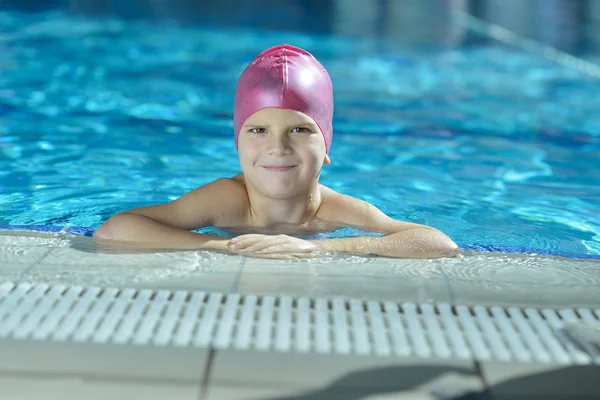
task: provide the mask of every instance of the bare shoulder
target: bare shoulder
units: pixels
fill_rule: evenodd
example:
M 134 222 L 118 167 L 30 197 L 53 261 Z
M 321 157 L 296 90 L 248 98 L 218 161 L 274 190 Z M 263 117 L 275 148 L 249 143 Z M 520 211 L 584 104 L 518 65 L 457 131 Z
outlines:
M 321 185 L 322 201 L 318 216 L 321 219 L 338 225 L 351 227 L 365 231 L 372 232 L 376 232 L 388 234 L 416 227 L 426 227 L 428 226 L 396 220 L 390 217 L 371 203 L 351 196 L 339 193 L 325 186 Z
M 190 210 L 194 210 L 197 215 L 205 214 L 207 211 L 211 213 L 210 220 L 210 225 L 220 225 L 232 221 L 237 223 L 240 217 L 244 217 L 249 206 L 248 197 L 245 184 L 242 177 L 239 175 L 232 178 L 220 178 L 206 185 L 200 187 L 186 194 L 175 201 L 181 206 L 190 208 Z
M 220 178 L 186 193 L 177 199 L 167 203 L 130 210 L 125 213 L 142 215 L 167 225 L 188 230 L 197 229 L 207 226 L 234 223 L 242 223 L 247 215 L 248 205 L 248 196 L 243 181 L 238 176 L 231 178 Z

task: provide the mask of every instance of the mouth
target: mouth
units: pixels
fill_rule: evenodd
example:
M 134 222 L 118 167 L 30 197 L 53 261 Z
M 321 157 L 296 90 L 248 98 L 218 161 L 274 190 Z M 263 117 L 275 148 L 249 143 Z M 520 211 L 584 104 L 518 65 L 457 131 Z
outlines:
M 291 170 L 297 166 L 293 165 L 291 166 L 262 166 L 265 170 L 275 172 L 285 172 Z

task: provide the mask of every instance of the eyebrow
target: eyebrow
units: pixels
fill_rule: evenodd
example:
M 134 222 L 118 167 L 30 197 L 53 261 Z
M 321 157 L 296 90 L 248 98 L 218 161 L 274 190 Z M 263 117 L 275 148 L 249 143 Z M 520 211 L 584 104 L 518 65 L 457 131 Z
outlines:
M 287 128 L 296 127 L 317 127 L 317 124 L 312 122 L 307 121 L 303 122 L 302 122 L 290 124 L 287 125 Z M 247 128 L 262 128 L 269 127 L 272 125 L 268 123 L 264 123 L 266 124 L 244 124 L 243 126 Z

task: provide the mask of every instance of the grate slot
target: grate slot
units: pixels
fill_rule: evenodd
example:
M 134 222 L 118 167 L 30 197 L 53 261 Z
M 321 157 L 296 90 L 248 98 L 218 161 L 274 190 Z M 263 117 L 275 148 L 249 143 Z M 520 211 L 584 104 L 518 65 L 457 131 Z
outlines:
M 133 289 L 126 289 L 120 292 L 118 299 L 115 299 L 107 313 L 107 314 L 100 323 L 92 337 L 92 341 L 96 343 L 103 343 L 108 341 L 115 332 L 115 329 L 117 325 L 122 318 L 128 305 L 137 291 Z
M 544 320 L 539 312 L 534 309 L 528 308 L 524 310 L 526 315 L 536 331 L 541 340 L 546 346 L 546 347 L 554 357 L 555 361 L 562 364 L 568 364 L 572 359 L 558 341 L 555 336 L 553 331 L 549 329 L 547 324 Z
M 172 338 L 179 317 L 184 306 L 184 303 L 188 297 L 188 293 L 180 291 L 169 297 L 169 304 L 168 304 L 164 315 L 160 322 L 155 335 L 152 341 L 153 344 L 160 346 L 168 345 Z
M 310 332 L 311 328 L 310 319 L 310 300 L 306 297 L 298 299 L 297 304 L 295 339 L 295 350 L 301 352 L 309 352 L 311 348 L 310 343 Z
M 462 359 L 468 359 L 472 358 L 472 353 L 465 341 L 462 331 L 457 322 L 456 317 L 455 309 L 447 304 L 440 304 L 438 307 L 442 324 L 446 330 L 449 340 L 453 348 L 455 356 Z
M 254 326 L 257 303 L 257 297 L 253 295 L 245 296 L 245 298 L 240 317 L 240 323 L 236 335 L 234 346 L 237 348 L 245 350 L 251 348 L 253 330 Z
M 198 317 L 201 311 L 201 308 L 205 302 L 206 295 L 203 291 L 194 293 L 186 306 L 184 313 L 175 332 L 175 335 L 172 343 L 177 346 L 183 347 L 187 346 L 191 343 L 194 331 L 198 321 Z
M 374 353 L 380 356 L 387 356 L 391 355 L 391 348 L 386 330 L 383 316 L 381 311 L 381 307 L 380 303 L 373 301 L 369 301 L 367 304 L 367 309 L 371 327 L 371 331 L 375 348 Z
M 315 351 L 319 353 L 330 353 L 331 351 L 330 331 L 329 314 L 329 308 L 326 299 L 321 298 L 315 300 L 315 326 L 314 330 L 315 334 Z
M 62 285 L 53 287 L 47 295 L 43 297 L 35 309 L 26 317 L 18 328 L 14 330 L 13 336 L 17 339 L 25 339 L 39 326 L 45 315 L 47 315 L 55 304 L 65 292 L 66 287 Z
M 371 354 L 371 347 L 367 331 L 367 327 L 364 315 L 364 311 L 362 303 L 359 301 L 354 299 L 350 301 L 350 313 L 351 329 L 355 353 L 364 355 Z
M 96 301 L 100 288 L 94 288 L 88 288 L 81 292 L 79 298 L 75 300 L 74 307 L 58 327 L 57 326 L 52 336 L 53 340 L 58 341 L 64 341 L 69 338 L 89 311 L 94 301 Z
M 85 342 L 91 337 L 99 322 L 104 316 L 108 307 L 118 294 L 118 289 L 107 289 L 101 293 L 99 298 L 95 302 L 92 308 L 82 319 L 79 329 L 73 333 L 73 341 L 78 342 Z
M 80 297 L 84 290 L 83 287 L 77 286 L 68 289 L 66 293 L 64 293 L 62 298 L 55 304 L 50 313 L 49 312 L 43 320 L 42 325 L 35 330 L 32 336 L 33 339 L 40 340 L 44 340 L 48 338 L 62 321 L 62 320 L 68 313 L 74 304 Z
M 483 334 L 490 346 L 496 358 L 501 361 L 511 361 L 511 355 L 504 341 L 498 331 L 486 308 L 482 306 L 474 306 L 473 310 L 483 330 Z
M 21 284 L 6 294 L 0 306 L 0 322 L 3 323 L 4 319 L 8 317 L 18 306 L 22 299 L 26 296 L 29 291 L 33 286 L 28 284 Z
M 536 361 L 544 363 L 548 363 L 552 361 L 552 359 L 545 347 L 539 339 L 538 336 L 531 327 L 528 321 L 524 317 L 520 309 L 511 306 L 507 311 L 512 320 L 515 324 L 521 336 L 529 347 Z
M 337 298 L 333 300 L 332 308 L 334 336 L 334 349 L 337 354 L 350 354 L 352 350 L 348 321 L 349 319 L 347 304 L 342 298 Z
M 198 327 L 193 342 L 195 346 L 202 347 L 206 347 L 212 342 L 212 335 L 216 325 L 217 325 L 217 318 L 223 302 L 226 297 L 219 293 L 213 293 L 208 296 L 204 308 L 202 315 L 198 323 Z
M 223 314 L 219 321 L 216 336 L 213 342 L 214 347 L 218 349 L 224 349 L 230 347 L 236 320 L 238 308 L 240 301 L 240 296 L 237 294 L 234 294 L 227 296 L 226 301 L 223 307 Z
M 428 303 L 421 306 L 421 310 L 423 315 L 423 319 L 430 341 L 433 346 L 433 353 L 440 358 L 451 358 L 452 353 L 446 339 L 446 335 L 441 326 L 438 320 L 438 316 L 434 307 Z
M 387 315 L 388 323 L 392 338 L 392 342 L 395 354 L 399 356 L 408 356 L 412 355 L 412 350 L 408 340 L 408 336 L 401 319 L 398 311 L 398 307 L 395 303 L 387 302 L 384 305 L 384 309 Z
M 271 296 L 266 296 L 262 298 L 261 306 L 257 328 L 257 337 L 255 346 L 257 350 L 268 350 L 270 347 L 272 335 L 273 324 L 275 309 L 275 298 Z
M 0 285 L 0 301 L 16 287 L 13 282 L 5 282 Z
M 587 322 L 594 323 L 598 322 L 598 319 L 594 316 L 592 311 L 588 309 L 578 308 L 577 311 L 583 320 Z
M 506 341 L 510 350 L 512 357 L 521 362 L 531 362 L 533 358 L 531 353 L 525 346 L 519 334 L 515 329 L 512 323 L 510 322 L 504 309 L 496 306 L 491 308 L 491 313 L 500 329 L 502 336 Z
M 275 341 L 274 348 L 278 351 L 290 351 L 292 338 L 292 305 L 293 299 L 287 295 L 280 298 L 277 321 L 275 331 Z
M 485 342 L 469 308 L 465 306 L 456 306 L 456 311 L 460 322 L 463 327 L 465 335 L 466 336 L 471 347 L 471 349 L 476 358 L 483 360 L 489 360 L 493 357 Z
M 143 290 L 135 293 L 133 300 L 128 308 L 124 317 L 122 318 L 121 323 L 118 327 L 113 337 L 114 342 L 118 344 L 127 343 L 131 338 L 137 326 L 150 299 L 153 294 L 153 292 L 149 290 Z
M 426 339 L 426 335 L 421 326 L 420 321 L 420 316 L 417 310 L 417 305 L 410 303 L 404 303 L 402 306 L 406 323 L 408 328 L 407 330 L 410 342 L 412 343 L 415 350 L 416 355 L 422 357 L 429 357 L 432 355 L 432 351 Z
M 23 292 L 23 296 L 19 298 L 17 307 L 6 314 L 6 317 L 0 326 L 0 338 L 6 338 L 15 328 L 28 314 L 32 312 L 39 300 L 45 295 L 48 290 L 48 285 L 44 285 L 34 286 L 30 292 Z
M 567 349 L 574 357 L 576 362 L 580 364 L 590 364 L 590 358 L 594 358 L 596 362 L 600 362 L 600 352 L 596 347 L 589 343 L 585 342 L 581 342 L 580 345 L 585 349 L 585 353 L 576 345 L 566 338 L 564 342 Z M 561 322 L 556 317 L 557 314 L 552 310 L 543 310 L 543 312 L 553 327 L 556 333 L 564 335 L 563 329 L 565 324 Z M 573 310 L 567 309 L 558 310 L 558 316 L 566 323 L 576 323 L 580 322 L 582 318 L 578 317 Z
M 138 318 L 139 322 L 134 332 L 132 332 L 132 343 L 138 345 L 145 345 L 151 342 L 156 327 L 171 294 L 170 292 L 162 290 L 155 294 L 155 297 L 151 297 L 150 306 L 142 309 L 143 315 Z

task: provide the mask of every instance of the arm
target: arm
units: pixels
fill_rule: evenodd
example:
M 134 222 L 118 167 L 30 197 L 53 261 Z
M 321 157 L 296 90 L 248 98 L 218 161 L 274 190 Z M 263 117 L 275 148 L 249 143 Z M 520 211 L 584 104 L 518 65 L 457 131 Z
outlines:
M 134 209 L 117 214 L 105 222 L 99 229 L 95 231 L 93 237 L 97 243 L 105 245 L 161 249 L 204 249 L 228 251 L 227 245 L 228 239 L 209 235 L 190 232 L 190 230 L 212 225 L 216 222 L 215 216 L 241 212 L 243 203 L 239 200 L 246 198 L 235 192 L 240 190 L 238 184 L 228 179 L 220 179 L 194 190 L 174 201 L 169 203 Z
M 394 220 L 369 203 L 352 198 L 348 196 L 339 195 L 332 199 L 327 206 L 326 219 L 364 231 L 384 233 L 383 237 L 372 237 L 368 236 L 351 238 L 316 240 L 310 242 L 325 251 L 344 252 L 359 254 L 369 254 L 389 257 L 410 258 L 435 258 L 456 256 L 459 252 L 457 245 L 447 236 L 438 230 L 428 226 Z

